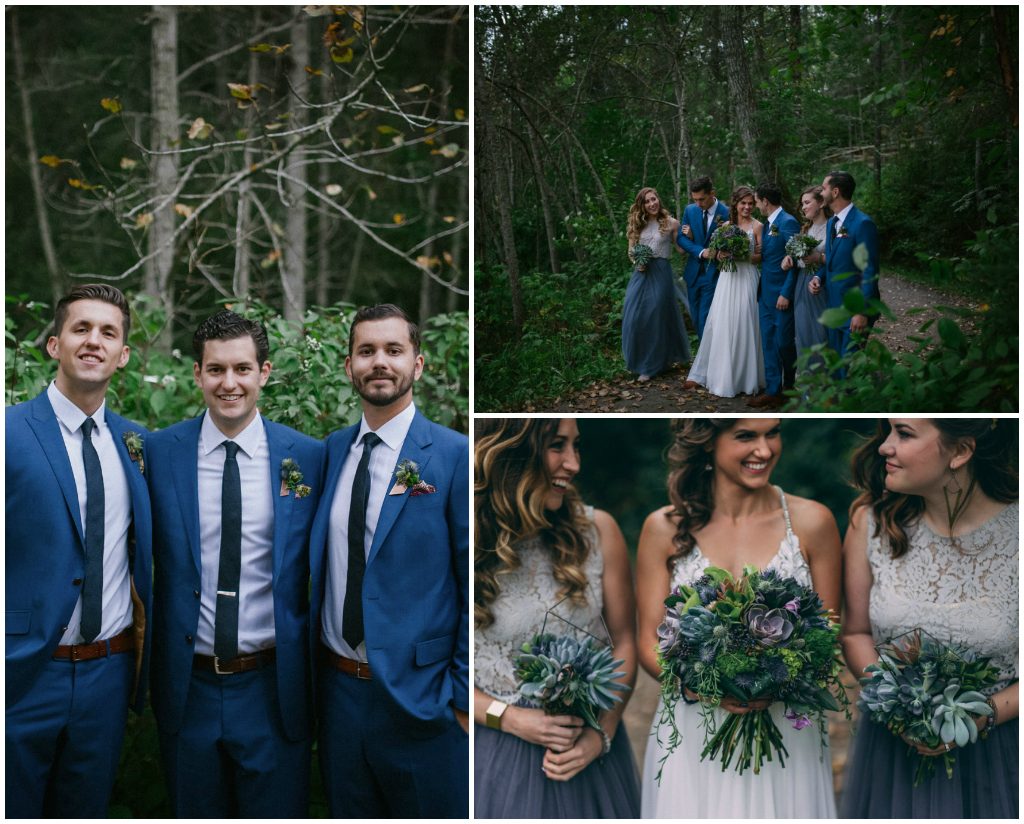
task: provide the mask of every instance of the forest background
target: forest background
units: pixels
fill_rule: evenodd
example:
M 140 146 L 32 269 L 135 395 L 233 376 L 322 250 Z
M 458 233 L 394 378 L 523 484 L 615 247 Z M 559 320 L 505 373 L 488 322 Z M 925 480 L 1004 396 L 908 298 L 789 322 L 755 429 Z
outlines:
M 965 299 L 960 307 L 943 307 L 908 340 L 891 349 L 874 339 L 852 364 L 841 388 L 825 373 L 798 386 L 802 408 L 877 412 L 1015 410 L 1018 404 L 1018 11 L 1016 6 L 767 6 L 476 6 L 475 136 L 476 142 L 475 321 L 476 410 L 481 411 L 539 410 L 567 390 L 626 375 L 620 349 L 622 302 L 629 276 L 625 231 L 627 211 L 641 186 L 655 186 L 670 212 L 678 216 L 689 201 L 688 181 L 709 173 L 722 199 L 738 184 L 775 180 L 784 186 L 784 207 L 793 214 L 801 190 L 841 167 L 858 180 L 854 202 L 879 225 L 885 301 L 885 277 L 911 278 Z

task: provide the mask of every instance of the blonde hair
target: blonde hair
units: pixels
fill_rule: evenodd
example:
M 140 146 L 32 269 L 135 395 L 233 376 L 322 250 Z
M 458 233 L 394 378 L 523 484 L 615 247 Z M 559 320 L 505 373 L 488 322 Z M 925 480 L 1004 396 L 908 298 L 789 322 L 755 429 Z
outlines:
M 669 223 L 671 217 L 656 190 L 650 187 L 644 187 L 638 193 L 629 211 L 627 225 L 627 239 L 631 248 L 639 241 L 640 234 L 647 222 L 647 215 L 643 203 L 648 193 L 652 192 L 658 197 L 660 208 L 657 218 L 660 232 L 665 235 L 669 230 Z

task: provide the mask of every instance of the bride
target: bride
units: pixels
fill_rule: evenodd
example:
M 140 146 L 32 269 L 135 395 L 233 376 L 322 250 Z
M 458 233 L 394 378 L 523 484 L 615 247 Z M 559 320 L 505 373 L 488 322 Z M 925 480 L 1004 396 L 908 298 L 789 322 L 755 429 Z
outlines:
M 734 272 L 720 271 L 703 337 L 683 389 L 705 386 L 711 394 L 721 397 L 733 397 L 740 393 L 755 394 L 766 384 L 758 318 L 757 293 L 760 274 L 756 265 L 760 258 L 762 224 L 751 217 L 754 206 L 754 191 L 746 186 L 738 186 L 731 195 L 730 222 L 744 230 L 751 239 L 751 261 L 736 261 Z
M 839 533 L 831 512 L 818 502 L 784 493 L 769 480 L 781 452 L 780 421 L 772 418 L 730 419 L 682 419 L 674 423 L 674 442 L 669 451 L 670 474 L 668 485 L 671 503 L 647 516 L 639 541 L 637 567 L 640 663 L 655 679 L 661 675 L 657 659 L 657 629 L 665 614 L 664 601 L 673 587 L 697 580 L 710 565 L 739 575 L 746 564 L 794 578 L 816 590 L 827 608 L 839 610 L 841 557 Z M 642 818 L 828 818 L 836 815 L 829 750 L 815 725 L 798 730 L 783 715 L 783 706 L 776 701 L 768 709 L 781 732 L 788 755 L 784 767 L 777 761 L 767 762 L 758 774 L 723 770 L 720 762 L 700 759 L 703 746 L 702 708 L 695 705 L 698 697 L 691 694 L 676 704 L 675 718 L 683 742 L 665 759 L 668 732 L 658 724 L 663 708 L 660 700 L 647 746 L 642 783 Z M 742 714 L 768 706 L 767 699 L 747 705 L 726 697 L 714 712 L 719 723 L 727 712 Z

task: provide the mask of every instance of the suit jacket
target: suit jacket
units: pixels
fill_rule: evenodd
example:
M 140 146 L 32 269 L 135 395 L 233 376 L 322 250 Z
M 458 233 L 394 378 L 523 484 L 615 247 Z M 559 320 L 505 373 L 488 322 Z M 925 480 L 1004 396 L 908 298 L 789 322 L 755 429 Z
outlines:
M 363 584 L 363 601 L 366 648 L 374 683 L 380 684 L 392 702 L 392 712 L 403 719 L 411 735 L 426 737 L 438 733 L 455 721 L 451 706 L 469 709 L 468 601 L 469 597 L 468 556 L 469 534 L 468 438 L 428 420 L 417 410 L 400 453 L 399 462 L 408 458 L 418 464 L 420 479 L 436 487 L 435 493 L 412 496 L 408 490 L 400 495 L 386 494 L 367 561 Z M 311 650 L 319 647 L 326 568 L 326 550 L 331 508 L 341 471 L 359 426 L 355 425 L 332 434 L 327 441 L 326 479 L 311 538 Z
M 783 271 L 781 264 L 786 255 L 785 246 L 789 238 L 799 233 L 800 225 L 793 216 L 781 209 L 772 226 L 778 231 L 773 236 L 769 231 L 767 221 L 762 234 L 762 248 L 761 277 L 759 287 L 762 303 L 774 309 L 778 296 L 784 297 L 792 302 L 794 296 L 797 273 L 797 266 Z
M 684 271 L 684 279 L 690 287 L 699 276 L 702 262 L 705 266 L 704 271 L 714 277 L 718 272 L 718 262 L 714 260 L 701 261 L 700 255 L 720 222 L 727 222 L 729 218 L 729 208 L 718 199 L 710 230 L 705 231 L 703 219 L 703 210 L 693 202 L 685 208 L 676 241 L 689 255 Z M 681 228 L 683 224 L 690 225 L 694 237 L 692 241 L 682 233 Z
M 6 409 L 6 698 L 8 707 L 30 691 L 45 663 L 51 658 L 70 620 L 82 589 L 71 581 L 85 577 L 84 532 L 73 471 L 57 418 L 45 392 L 35 398 Z M 150 501 L 140 464 L 132 461 L 122 435 L 130 431 L 145 435 L 147 430 L 107 409 L 104 413 L 125 473 L 131 502 L 133 523 L 128 544 L 136 639 L 136 679 L 130 706 L 141 712 L 145 699 L 150 634 L 152 557 Z
M 878 234 L 875 224 L 869 216 L 852 205 L 843 225 L 846 237 L 838 236 L 833 241 L 832 234 L 837 216 L 829 218 L 826 228 L 825 263 L 823 269 L 823 275 L 829 307 L 841 306 L 846 292 L 853 288 L 859 288 L 866 300 L 879 298 L 878 280 L 879 266 Z M 863 271 L 859 270 L 852 259 L 854 251 L 861 243 L 867 248 L 867 265 Z
M 181 728 L 189 688 L 200 609 L 201 561 L 198 490 L 198 447 L 202 421 L 202 415 L 151 435 L 147 470 L 153 507 L 154 567 L 153 708 L 163 732 L 173 734 Z M 308 536 L 322 485 L 323 443 L 264 418 L 270 465 L 274 515 L 273 546 L 273 591 L 276 644 L 276 668 L 280 717 L 287 736 L 294 741 L 308 736 L 311 728 L 311 669 L 307 652 L 309 612 L 308 587 Z M 294 458 L 312 491 L 305 498 L 279 496 L 280 465 L 285 458 Z

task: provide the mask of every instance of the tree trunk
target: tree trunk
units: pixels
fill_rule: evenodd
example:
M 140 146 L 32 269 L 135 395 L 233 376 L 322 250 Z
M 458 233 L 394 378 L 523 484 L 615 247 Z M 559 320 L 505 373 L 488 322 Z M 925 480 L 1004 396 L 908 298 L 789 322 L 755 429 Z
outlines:
M 1006 6 L 992 6 L 993 25 L 1002 86 L 1006 95 L 1010 121 L 1015 130 L 1019 125 L 1019 105 L 1016 75 L 1014 69 L 1007 33 L 1009 28 L 1009 14 Z
M 876 104 L 874 114 L 874 172 L 876 193 L 880 197 L 882 190 L 882 132 L 881 117 L 883 110 L 881 104 Z M 876 11 L 875 24 L 875 48 L 874 59 L 875 89 L 881 88 L 883 83 L 883 34 L 884 22 L 883 17 L 884 11 L 879 7 Z
M 247 177 L 239 185 L 235 235 L 235 260 L 232 291 L 235 296 L 248 300 L 251 291 L 250 274 L 253 268 L 252 252 L 249 236 L 251 229 L 251 179 Z M 259 54 L 250 51 L 247 83 L 254 88 L 259 81 Z M 246 143 L 242 156 L 242 168 L 249 168 L 254 161 L 254 144 Z M 255 117 L 255 109 L 250 109 L 246 115 L 246 129 L 251 134 L 253 129 L 258 127 Z M 254 12 L 253 28 L 259 30 L 260 12 L 258 6 Z
M 556 241 L 557 237 L 555 221 L 552 212 L 551 196 L 545 173 L 540 145 L 534 129 L 528 125 L 527 130 L 531 158 L 539 192 L 545 229 L 550 270 L 553 273 L 560 273 L 560 261 L 558 255 Z
M 284 303 L 284 315 L 287 320 L 301 323 L 306 311 L 307 213 L 305 198 L 307 167 L 304 163 L 305 150 L 299 146 L 290 155 L 286 171 L 290 179 L 285 181 L 286 206 L 287 210 L 286 232 L 281 273 Z M 305 97 L 308 76 L 305 69 L 310 59 L 308 16 L 298 8 L 290 33 L 291 43 L 289 77 L 292 88 Z M 292 100 L 290 124 L 295 129 L 306 122 L 306 108 L 297 97 Z
M 757 183 L 768 180 L 771 164 L 766 159 L 760 146 L 760 137 L 755 119 L 756 101 L 748 68 L 743 37 L 744 6 L 723 6 L 720 11 L 722 23 L 722 38 L 729 85 L 737 126 L 744 143 L 752 170 Z

